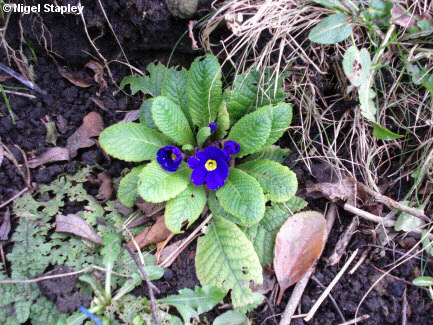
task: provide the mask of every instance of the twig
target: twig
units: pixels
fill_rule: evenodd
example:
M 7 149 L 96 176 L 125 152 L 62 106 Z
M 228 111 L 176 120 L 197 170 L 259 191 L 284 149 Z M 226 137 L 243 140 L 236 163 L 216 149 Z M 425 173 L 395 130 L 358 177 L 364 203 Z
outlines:
M 308 314 L 304 319 L 304 320 L 308 322 L 309 321 L 313 318 L 317 310 L 318 310 L 322 303 L 326 298 L 345 272 L 355 258 L 358 252 L 357 248 L 352 254 L 340 271 L 338 272 L 336 276 L 328 286 L 326 290 L 324 291 L 310 310 Z
M 30 182 L 30 175 L 28 167 L 27 158 L 25 154 L 19 146 L 15 145 L 19 150 L 22 154 L 25 162 L 27 172 L 28 170 L 28 175 L 26 176 L 20 167 L 15 157 L 6 145 L 3 145 L 4 152 L 4 156 L 8 158 L 13 164 L 17 169 L 20 175 L 28 188 L 29 191 L 32 192 L 33 188 Z
M 159 294 L 159 289 L 155 286 L 154 286 L 145 272 L 143 268 L 142 264 L 140 264 L 131 248 L 125 244 L 123 245 L 126 250 L 127 250 L 131 257 L 134 261 L 139 269 L 141 274 L 145 280 L 147 285 L 151 302 L 151 307 L 153 318 L 155 322 L 156 325 L 161 325 L 157 315 L 156 302 L 153 291 L 155 291 Z
M 348 203 L 345 203 L 343 207 L 344 209 L 345 210 L 365 219 L 376 223 L 382 224 L 386 227 L 390 227 L 394 226 L 395 222 L 395 221 L 386 219 L 375 215 L 360 209 Z
M 355 318 L 346 322 L 338 324 L 339 325 L 347 325 L 356 324 L 358 322 L 369 319 L 370 317 L 370 315 L 366 314 L 365 315 L 358 317 Z
M 359 222 L 358 217 L 354 217 L 349 225 L 344 232 L 340 237 L 336 245 L 335 246 L 333 253 L 331 255 L 328 260 L 329 261 L 329 265 L 332 266 L 338 263 L 346 250 L 347 247 L 357 227 L 358 223 Z
M 304 291 L 312 274 L 314 273 L 317 262 L 320 259 L 317 259 L 315 263 L 311 266 L 305 274 L 302 279 L 297 282 L 289 300 L 286 306 L 279 324 L 282 325 L 286 325 L 290 324 L 297 307 L 300 301 Z M 335 203 L 331 203 L 328 211 L 326 216 L 327 220 L 327 231 L 326 236 L 324 240 L 324 245 L 325 245 L 333 225 L 336 217 L 336 213 L 337 209 Z
M 4 202 L 0 204 L 0 209 L 4 207 L 28 191 L 28 189 L 27 187 L 23 189 Z
M 369 246 L 362 254 L 359 260 L 358 261 L 352 268 L 348 273 L 350 275 L 354 274 L 356 271 L 363 263 L 367 257 L 371 249 Z
M 8 67 L 0 63 L 0 70 L 4 71 L 5 72 L 14 78 L 19 81 L 26 86 L 38 92 L 43 95 L 47 95 L 47 92 L 41 89 L 33 82 L 27 79 L 21 75 L 17 73 Z
M 385 227 L 393 227 L 396 221 L 375 215 L 355 207 L 349 203 L 345 203 L 343 206 L 344 210 L 345 210 L 365 219 L 369 221 L 377 223 L 382 225 Z M 422 235 L 422 230 L 418 229 L 414 229 L 409 232 L 417 233 Z M 429 233 L 427 236 L 430 240 L 433 240 L 433 235 Z
M 191 233 L 179 247 L 174 251 L 163 261 L 159 264 L 160 267 L 165 268 L 172 264 L 172 263 L 183 250 L 187 247 L 189 243 L 193 241 L 201 230 L 209 221 L 212 217 L 214 215 L 210 214 L 195 230 Z
M 345 322 L 346 320 L 342 312 L 337 303 L 333 297 L 331 293 L 329 294 L 329 298 L 333 304 L 342 321 Z M 311 278 L 311 279 L 323 289 L 327 289 L 326 288 L 313 274 Z
M 81 270 L 65 273 L 46 276 L 41 277 L 33 279 L 17 280 L 0 280 L 0 284 L 23 284 L 34 283 L 46 280 L 54 279 L 55 278 L 60 278 L 75 275 L 87 272 L 93 269 L 95 269 L 101 271 L 106 272 L 107 270 L 101 267 L 95 265 L 91 265 Z M 115 272 L 110 272 L 118 276 L 128 278 L 132 277 L 129 275 L 123 274 Z
M 425 215 L 423 211 L 418 210 L 414 208 L 409 207 L 398 202 L 373 190 L 363 184 L 358 182 L 357 185 L 361 187 L 364 191 L 371 195 L 375 200 L 391 208 L 394 208 L 405 212 L 411 215 L 424 219 L 425 221 L 430 222 L 430 219 Z
M 6 93 L 13 95 L 25 97 L 32 99 L 36 99 L 36 96 L 33 95 L 20 92 L 13 91 L 4 89 L 3 91 Z

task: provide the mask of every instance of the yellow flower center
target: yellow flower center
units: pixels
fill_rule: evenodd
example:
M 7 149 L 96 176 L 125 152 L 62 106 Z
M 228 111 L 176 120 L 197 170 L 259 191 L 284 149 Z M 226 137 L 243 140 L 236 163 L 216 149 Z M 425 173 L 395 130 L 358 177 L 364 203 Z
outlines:
M 213 160 L 209 159 L 205 164 L 205 168 L 209 171 L 212 171 L 216 169 L 217 168 L 217 164 L 215 160 Z
M 171 159 L 174 161 L 176 158 L 176 156 L 173 152 L 171 155 Z

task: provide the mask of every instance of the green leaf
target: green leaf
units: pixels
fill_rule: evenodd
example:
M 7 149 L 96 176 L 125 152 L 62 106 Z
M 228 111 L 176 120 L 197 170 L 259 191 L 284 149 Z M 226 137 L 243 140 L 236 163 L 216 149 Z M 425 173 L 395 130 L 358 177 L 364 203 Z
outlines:
M 140 162 L 144 160 L 151 160 L 156 158 L 156 153 L 161 147 L 171 144 L 170 140 L 162 134 L 141 124 L 132 122 L 126 122 L 113 125 L 103 130 L 99 137 L 99 143 L 106 153 L 114 157 L 125 161 Z
M 369 20 L 381 18 L 389 16 L 391 12 L 392 6 L 393 8 L 393 3 L 389 1 L 377 0 L 373 0 L 369 1 L 369 8 L 368 8 L 366 13 Z
M 292 105 L 281 102 L 276 105 L 268 105 L 246 115 L 235 124 L 231 130 L 228 139 L 233 140 L 239 143 L 241 147 L 241 152 L 236 156 L 242 157 L 248 154 L 260 151 L 260 150 L 273 144 L 280 138 L 290 125 L 292 118 Z
M 194 150 L 194 146 L 193 146 L 190 144 L 186 144 L 182 146 L 181 151 L 184 152 L 193 152 Z
M 427 230 L 423 230 L 421 235 L 423 248 L 430 256 L 433 256 L 433 245 L 430 241 L 427 235 L 428 233 L 428 231 Z
M 186 85 L 187 71 L 184 69 L 179 70 L 171 69 L 167 72 L 166 80 L 164 80 L 161 92 L 162 95 L 168 98 L 180 106 L 189 123 L 191 127 L 193 126 L 189 109 L 188 103 L 188 99 L 186 93 Z
M 190 178 L 191 171 L 185 163 L 182 163 L 177 172 L 169 172 L 164 170 L 155 160 L 144 167 L 139 177 L 138 188 L 138 194 L 146 201 L 154 203 L 163 202 L 175 197 L 179 194 L 184 191 L 190 182 L 189 176 Z
M 359 87 L 363 83 L 367 81 L 370 73 L 371 63 L 370 55 L 368 51 L 364 48 L 360 50 L 354 45 L 347 49 L 343 58 L 343 69 L 347 77 L 353 86 Z
M 190 324 L 191 318 L 199 320 L 199 315 L 211 310 L 223 299 L 226 294 L 226 291 L 222 291 L 215 287 L 207 285 L 202 287 L 196 286 L 194 290 L 187 288 L 179 290 L 179 295 L 171 295 L 159 300 L 159 302 L 173 306 L 176 308 L 186 324 Z
M 423 277 L 418 277 L 413 280 L 413 284 L 417 286 L 428 287 L 433 286 L 433 277 L 427 276 L 421 276 Z
M 208 205 L 211 212 L 215 215 L 226 219 L 234 223 L 238 224 L 242 224 L 244 222 L 238 218 L 224 210 L 224 208 L 220 205 L 215 191 L 210 191 L 208 197 Z
M 403 211 L 401 212 L 400 212 L 398 217 L 395 223 L 394 228 L 395 231 L 402 231 L 409 232 L 419 228 L 423 225 L 423 221 L 419 218 L 407 213 Z M 400 203 L 404 205 L 407 205 L 411 202 L 407 201 L 401 201 Z M 425 210 L 422 208 L 421 208 L 416 209 L 422 212 Z
M 221 139 L 225 137 L 229 128 L 230 128 L 230 120 L 229 116 L 225 102 L 223 101 L 219 109 L 218 115 L 217 118 L 217 127 L 215 131 L 215 138 L 217 139 Z
M 138 194 L 137 191 L 137 187 L 139 176 L 141 172 L 145 165 L 143 165 L 134 168 L 126 175 L 120 181 L 118 190 L 117 195 L 118 200 L 124 205 L 131 208 L 133 207 Z
M 199 129 L 199 130 L 197 133 L 197 145 L 200 147 L 202 147 L 206 140 L 210 137 L 211 133 L 211 131 L 210 127 L 206 126 Z
M 370 86 L 370 81 L 369 81 L 362 84 L 361 85 L 358 90 L 359 99 L 360 103 L 361 113 L 366 119 L 372 122 L 376 122 L 376 105 L 374 99 L 376 96 L 375 92 L 374 92 Z M 372 75 L 370 75 L 369 78 L 372 78 Z
M 149 128 L 159 131 L 157 126 L 155 124 L 152 115 L 152 110 L 151 112 L 153 100 L 153 98 L 152 98 L 145 100 L 142 104 L 139 109 L 139 122 Z
M 242 225 L 251 225 L 260 221 L 264 215 L 265 207 L 265 199 L 262 188 L 255 178 L 236 168 L 230 168 L 229 175 L 224 186 L 223 186 L 216 191 L 216 195 L 221 206 L 229 213 L 237 217 Z
M 347 16 L 341 13 L 337 13 L 327 17 L 324 19 L 310 31 L 309 35 L 309 39 L 313 42 L 321 44 L 335 44 L 339 42 L 344 40 L 351 35 L 352 31 L 352 25 L 347 22 Z
M 200 216 L 200 215 L 203 210 L 206 203 L 206 192 L 202 186 L 196 186 L 189 183 L 188 187 L 174 198 L 168 201 L 165 208 L 165 223 L 168 229 L 174 233 L 180 233 L 183 222 L 188 220 L 188 227 L 192 225 Z
M 378 124 L 373 122 L 374 129 L 373 130 L 373 134 L 377 139 L 386 140 L 384 141 L 398 139 L 405 137 L 402 135 L 397 134 L 382 126 Z
M 121 249 L 121 240 L 118 234 L 111 232 L 106 234 L 105 234 L 103 238 L 103 243 L 104 247 L 101 251 L 101 255 L 103 256 L 103 263 L 107 269 L 111 269 L 114 262 L 116 260 L 120 253 Z
M 275 161 L 279 163 L 284 163 L 287 158 L 290 154 L 290 150 L 286 148 L 282 148 L 276 145 L 272 145 L 258 152 L 252 154 L 246 157 L 242 162 L 246 162 L 256 160 L 263 160 L 265 159 Z
M 229 310 L 220 315 L 214 319 L 212 325 L 228 325 L 226 324 L 235 325 L 250 325 L 250 323 L 248 319 L 244 314 L 239 311 L 235 310 Z
M 152 109 L 152 114 L 153 120 L 161 132 L 166 135 L 175 142 L 182 145 L 185 144 L 194 144 L 194 137 L 187 119 L 183 113 L 179 105 L 178 105 L 169 99 L 163 96 L 159 96 L 153 100 Z
M 205 55 L 207 56 L 197 58 L 192 64 L 187 77 L 186 88 L 186 92 L 188 100 L 191 117 L 194 124 L 199 127 L 206 126 L 215 120 L 222 100 L 222 92 L 221 71 L 220 66 L 216 57 L 212 55 Z
M 263 105 L 272 104 L 282 101 L 286 98 L 282 84 L 284 75 L 280 74 L 278 82 L 276 82 L 275 77 L 272 77 L 273 70 L 267 69 L 263 76 L 257 71 L 253 70 L 243 74 L 237 75 L 234 80 L 232 89 L 227 89 L 225 93 L 227 104 L 227 110 L 229 114 L 231 123 L 234 124 L 246 114 L 254 110 Z
M 161 90 L 162 84 L 168 70 L 165 66 L 160 63 L 156 64 L 151 62 L 147 67 L 147 71 L 149 72 L 149 76 L 128 76 L 123 79 L 120 84 L 120 88 L 123 89 L 126 85 L 130 85 L 132 95 L 135 95 L 139 91 L 146 95 L 147 94 L 155 97 L 161 95 Z
M 289 168 L 271 160 L 254 160 L 256 161 L 247 162 L 237 166 L 237 168 L 243 170 L 255 178 L 260 184 L 263 190 L 266 199 L 275 202 L 283 202 L 288 200 L 296 194 L 298 185 L 296 175 Z
M 202 285 L 210 285 L 215 286 L 226 292 L 231 289 L 231 297 L 234 308 L 240 308 L 254 302 L 253 295 L 249 287 L 249 283 L 252 279 L 257 285 L 263 282 L 262 271 L 259 260 L 251 243 L 240 229 L 233 223 L 222 218 L 215 216 L 209 225 L 205 236 L 198 239 L 196 258 L 196 273 Z
M 281 227 L 290 216 L 304 208 L 308 204 L 302 199 L 294 196 L 289 201 L 282 203 L 276 203 L 266 207 L 265 214 L 262 220 L 258 224 L 248 227 L 242 228 L 248 238 L 253 244 L 262 266 L 269 264 L 272 264 L 273 259 L 275 239 L 278 232 Z
M 20 324 L 24 323 L 29 319 L 31 307 L 32 305 L 32 301 L 17 301 L 19 302 L 15 303 L 15 311 L 17 319 L 20 323 Z

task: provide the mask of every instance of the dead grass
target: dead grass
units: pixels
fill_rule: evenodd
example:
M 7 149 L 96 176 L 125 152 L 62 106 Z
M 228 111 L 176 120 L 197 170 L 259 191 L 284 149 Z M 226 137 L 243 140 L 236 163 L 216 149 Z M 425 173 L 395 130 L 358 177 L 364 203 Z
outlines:
M 407 72 L 407 62 L 416 62 L 432 73 L 433 66 L 432 41 L 427 38 L 407 39 L 406 29 L 396 25 L 391 40 L 383 49 L 378 48 L 385 37 L 386 29 L 378 32 L 377 26 L 355 26 L 351 39 L 333 46 L 325 46 L 311 43 L 307 38 L 309 30 L 333 11 L 305 0 L 283 1 L 256 0 L 227 1 L 208 22 L 201 32 L 201 43 L 208 50 L 220 56 L 225 64 L 231 64 L 237 72 L 255 69 L 262 71 L 271 65 L 277 73 L 290 70 L 290 76 L 286 79 L 285 87 L 290 96 L 289 101 L 296 104 L 295 123 L 289 133 L 300 158 L 309 169 L 316 159 L 328 161 L 337 174 L 350 174 L 378 192 L 383 192 L 399 182 L 411 181 L 410 175 L 422 165 L 432 147 L 433 96 L 421 85 L 414 84 Z M 368 49 L 372 57 L 376 54 L 379 66 L 375 80 L 375 90 L 377 94 L 378 120 L 382 125 L 406 137 L 398 140 L 387 141 L 379 140 L 373 136 L 371 123 L 363 118 L 356 103 L 357 95 L 350 87 L 340 65 L 344 52 L 352 44 Z M 410 16 L 433 17 L 433 4 L 428 0 L 408 1 L 395 1 Z M 218 44 L 212 44 L 211 35 L 218 24 L 226 24 L 232 33 Z M 431 180 L 430 172 L 426 172 L 423 178 L 417 185 L 418 190 L 426 188 Z M 410 193 L 415 202 L 427 197 L 413 197 L 415 190 Z

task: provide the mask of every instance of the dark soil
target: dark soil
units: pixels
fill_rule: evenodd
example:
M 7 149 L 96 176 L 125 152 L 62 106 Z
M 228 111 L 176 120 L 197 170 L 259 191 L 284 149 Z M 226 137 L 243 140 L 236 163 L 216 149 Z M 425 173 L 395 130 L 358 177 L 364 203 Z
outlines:
M 93 56 L 100 59 L 87 40 L 80 17 L 42 14 L 42 17 L 13 15 L 7 35 L 8 43 L 16 49 L 19 45 L 19 18 L 26 39 L 32 44 L 37 56 L 37 63 L 34 68 L 35 83 L 48 93 L 44 95 L 31 91 L 27 92 L 36 96 L 34 100 L 19 96 L 9 95 L 9 100 L 17 121 L 14 126 L 4 102 L 0 101 L 0 138 L 20 163 L 25 162 L 15 144 L 25 151 L 28 158 L 37 156 L 53 145 L 46 143 L 46 129 L 41 120 L 47 116 L 57 123 L 58 135 L 57 146 L 65 146 L 67 138 L 80 126 L 85 115 L 93 111 L 100 113 L 106 126 L 121 120 L 125 115 L 124 111 L 138 109 L 141 99 L 128 96 L 113 84 L 106 72 L 104 76 L 109 85 L 99 98 L 109 110 L 102 110 L 89 99 L 99 90 L 96 84 L 89 88 L 78 88 L 58 74 L 56 63 L 82 73 L 90 73 L 83 67 Z M 155 59 L 166 63 L 174 45 L 187 28 L 188 21 L 175 18 L 168 11 L 163 0 L 103 0 L 104 8 L 118 39 L 132 65 L 144 70 L 147 64 Z M 371 317 L 361 324 L 402 324 L 403 295 L 408 301 L 407 324 L 433 324 L 433 304 L 426 291 L 408 284 L 418 273 L 419 262 L 414 259 L 392 271 L 393 277 L 387 277 L 373 289 L 359 309 L 358 316 L 367 314 Z M 353 319 L 360 300 L 381 273 L 376 269 L 381 269 L 395 261 L 399 256 L 391 252 L 372 249 L 366 260 L 353 275 L 345 274 L 331 292 L 346 320 Z M 107 169 L 109 176 L 119 177 L 122 169 L 128 165 L 115 159 L 107 160 L 97 147 L 84 149 L 71 161 L 51 164 L 31 170 L 31 180 L 36 183 L 48 183 L 61 173 L 73 173 L 83 164 L 98 164 Z M 97 1 L 83 0 L 84 14 L 91 39 L 101 35 L 94 43 L 107 60 L 124 59 L 119 47 L 106 21 Z M 155 282 L 161 291 L 159 297 L 177 293 L 179 289 L 198 285 L 194 265 L 195 243 L 187 248 L 170 268 L 165 271 L 163 279 Z M 26 186 L 13 164 L 5 158 L 0 169 L 0 202 L 4 202 Z M 324 302 L 310 324 L 337 324 L 343 322 L 328 297 Z M 187 36 L 179 43 L 171 64 L 189 65 L 200 52 L 192 50 L 191 42 Z M 345 261 L 346 255 L 337 266 L 327 266 L 326 259 L 322 259 L 314 276 L 325 286 L 331 282 Z M 300 313 L 307 313 L 324 289 L 311 280 L 302 299 Z M 361 232 L 356 233 L 349 246 L 348 253 L 360 248 L 359 256 L 372 241 L 368 233 L 373 226 L 361 226 Z M 343 215 L 336 221 L 323 257 L 329 256 L 339 236 L 350 221 L 351 215 Z M 255 324 L 274 324 L 271 311 L 265 304 L 251 314 Z M 127 67 L 119 64 L 110 64 L 114 80 L 118 84 L 122 78 L 131 73 Z M 199 11 L 194 19 L 209 13 L 209 1 L 200 1 Z M 276 314 L 282 313 L 292 290 L 287 290 L 281 306 L 274 306 Z M 298 166 L 297 171 L 302 185 L 310 176 Z M 216 309 L 204 316 L 211 320 L 224 311 Z M 323 211 L 324 203 L 316 200 L 310 207 Z M 10 79 L 1 84 L 20 87 L 20 82 Z M 1 49 L 1 63 L 8 65 L 4 50 Z M 44 37 L 48 40 L 50 53 L 42 46 Z M 43 290 L 50 294 L 51 284 L 46 282 Z M 348 103 L 341 107 L 342 112 L 355 103 Z M 303 324 L 302 319 L 295 319 L 292 324 Z M 44 22 L 46 30 L 42 31 L 39 18 Z M 146 292 L 144 287 L 136 290 L 137 294 Z M 57 302 L 62 299 L 51 293 Z M 32 56 L 27 47 L 25 55 Z M 74 210 L 72 202 L 69 210 Z M 71 282 L 71 291 L 75 285 Z

